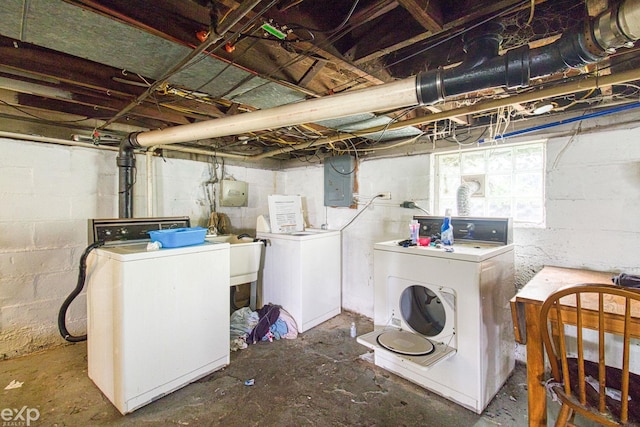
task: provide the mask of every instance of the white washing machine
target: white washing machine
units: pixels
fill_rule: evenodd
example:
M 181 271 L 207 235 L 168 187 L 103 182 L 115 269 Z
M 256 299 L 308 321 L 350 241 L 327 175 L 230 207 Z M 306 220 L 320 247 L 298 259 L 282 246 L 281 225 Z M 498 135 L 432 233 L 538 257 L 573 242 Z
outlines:
M 282 306 L 295 319 L 299 332 L 303 332 L 341 313 L 341 232 L 337 230 L 304 229 L 301 195 L 269 195 L 269 217 L 259 216 L 256 224 L 257 238 L 266 240 L 262 281 L 262 301 Z
M 473 219 L 473 227 L 469 227 L 471 219 L 453 219 L 454 231 L 459 240 L 450 248 L 423 247 L 417 246 L 402 247 L 397 240 L 374 244 L 374 331 L 358 337 L 358 342 L 374 350 L 375 364 L 478 413 L 482 412 L 504 383 L 514 368 L 514 341 L 509 302 L 515 292 L 513 246 L 505 239 L 509 221 Z M 441 217 L 420 217 L 422 229 L 434 229 L 442 223 Z M 474 231 L 469 239 L 469 228 Z
M 229 364 L 229 296 L 230 264 L 228 243 L 207 243 L 191 246 L 147 251 L 147 243 L 124 243 L 93 250 L 87 259 L 88 353 L 88 375 L 103 393 L 123 415 L 128 413 Z M 113 223 L 98 226 L 98 240 L 115 235 L 145 234 L 151 224 L 140 221 L 114 220 Z
M 257 232 L 257 238 L 266 239 L 262 283 L 262 301 L 282 306 L 295 319 L 299 332 L 303 332 L 341 313 L 341 231 L 308 229 L 304 231 L 288 233 L 277 233 Z

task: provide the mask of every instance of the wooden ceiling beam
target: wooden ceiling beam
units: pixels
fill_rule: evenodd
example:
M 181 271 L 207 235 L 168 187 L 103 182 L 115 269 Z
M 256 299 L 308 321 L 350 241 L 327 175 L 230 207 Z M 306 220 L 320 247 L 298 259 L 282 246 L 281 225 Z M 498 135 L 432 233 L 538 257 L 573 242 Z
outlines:
M 297 52 L 304 52 L 307 56 L 311 56 L 314 54 L 334 63 L 343 70 L 352 74 L 356 77 L 364 80 L 370 83 L 377 84 L 382 84 L 384 81 L 347 62 L 342 58 L 324 49 L 319 48 L 314 44 L 307 42 L 297 42 L 295 45 Z M 220 0 L 219 2 L 226 7 L 230 9 L 236 9 L 240 4 L 234 0 Z M 250 19 L 256 16 L 255 12 L 249 12 L 246 16 L 246 18 Z
M 123 75 L 121 70 L 79 58 L 57 52 L 25 44 L 19 42 L 17 48 L 5 46 L 0 47 L 0 65 L 20 73 L 27 73 L 35 77 L 40 77 L 45 80 L 54 80 L 99 91 L 125 96 L 136 95 L 143 92 L 145 88 L 118 82 L 113 80 L 114 76 L 134 80 L 138 82 L 142 81 L 136 77 Z
M 297 85 L 303 87 L 307 87 L 310 81 L 317 76 L 327 63 L 327 61 L 323 59 L 317 58 L 315 62 L 312 67 L 308 70 L 298 82 Z
M 76 114 L 77 109 L 73 107 L 66 108 L 63 106 L 78 105 L 86 107 L 89 117 L 104 116 L 104 113 L 97 114 L 90 111 L 117 111 L 129 102 L 128 98 L 119 97 L 97 94 L 90 94 L 79 92 L 74 92 L 74 88 L 68 85 L 42 84 L 8 78 L 0 75 L 0 88 L 18 93 L 18 100 L 30 100 L 32 95 L 40 99 L 47 99 L 56 101 L 55 107 L 58 111 Z M 183 115 L 154 106 L 140 104 L 132 111 L 132 115 L 158 120 L 168 123 L 179 124 L 186 124 L 191 122 Z
M 406 9 L 419 24 L 429 32 L 436 33 L 442 30 L 443 26 L 443 21 L 442 12 L 440 9 L 438 2 L 429 0 L 398 0 L 401 6 Z
M 444 24 L 439 31 L 428 31 L 416 35 L 403 41 L 381 49 L 353 62 L 357 65 L 361 65 L 392 53 L 439 34 L 447 32 L 459 27 L 461 28 L 477 19 L 494 14 L 504 9 L 518 4 L 522 0 L 502 0 L 494 3 L 477 11 L 456 20 Z M 536 4 L 542 3 L 548 0 L 536 0 Z M 524 6 L 516 10 L 521 10 Z

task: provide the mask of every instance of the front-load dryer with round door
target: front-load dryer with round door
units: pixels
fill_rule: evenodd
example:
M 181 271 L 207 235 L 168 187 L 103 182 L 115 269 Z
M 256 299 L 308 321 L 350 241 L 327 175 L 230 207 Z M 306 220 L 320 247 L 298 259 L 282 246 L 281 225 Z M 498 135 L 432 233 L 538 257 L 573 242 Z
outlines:
M 387 294 L 385 300 L 386 306 L 379 312 L 387 314 L 387 318 L 381 321 L 385 326 L 364 337 L 359 337 L 360 341 L 364 340 L 365 344 L 371 344 L 399 355 L 421 366 L 427 367 L 455 353 L 457 343 L 456 330 L 456 293 L 453 289 L 431 284 L 421 283 L 392 276 L 387 279 Z
M 477 413 L 481 413 L 504 383 L 514 368 L 514 344 L 509 301 L 515 293 L 513 255 L 513 246 L 509 244 L 456 244 L 453 248 L 417 247 L 401 247 L 396 240 L 374 244 L 374 331 L 358 337 L 358 342 L 374 350 L 375 364 L 447 398 Z

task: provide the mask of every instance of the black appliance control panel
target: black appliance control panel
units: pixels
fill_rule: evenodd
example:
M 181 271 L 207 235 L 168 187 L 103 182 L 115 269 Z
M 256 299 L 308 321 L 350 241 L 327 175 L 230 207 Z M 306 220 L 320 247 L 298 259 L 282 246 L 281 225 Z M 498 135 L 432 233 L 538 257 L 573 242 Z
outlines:
M 485 217 L 451 217 L 454 234 L 454 242 L 485 243 L 490 243 L 504 245 L 512 243 L 512 218 Z M 414 216 L 413 219 L 417 220 L 420 225 L 420 229 L 419 233 L 421 237 L 429 237 L 440 234 L 442 225 L 444 220 L 444 216 Z
M 93 243 L 97 241 L 103 241 L 108 244 L 150 240 L 149 231 L 153 231 L 176 228 L 186 228 L 190 227 L 190 221 L 189 217 L 159 217 L 155 218 L 128 218 L 106 219 L 89 219 L 89 243 Z

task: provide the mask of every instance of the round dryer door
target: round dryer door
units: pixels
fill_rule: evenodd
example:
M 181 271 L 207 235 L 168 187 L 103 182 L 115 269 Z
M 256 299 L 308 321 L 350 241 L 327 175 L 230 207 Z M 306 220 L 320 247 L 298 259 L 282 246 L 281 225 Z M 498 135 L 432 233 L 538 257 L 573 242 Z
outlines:
M 434 337 L 443 332 L 447 323 L 447 312 L 444 307 L 445 302 L 441 300 L 441 297 L 427 287 L 419 285 L 413 285 L 404 289 L 401 294 L 399 303 L 402 316 L 407 325 L 416 332 L 426 337 Z
M 412 281 L 395 277 L 389 277 L 387 284 L 388 314 L 391 324 L 399 329 L 407 331 L 434 342 L 441 342 L 452 348 L 457 348 L 455 331 L 456 325 L 456 298 L 454 290 L 446 287 Z

